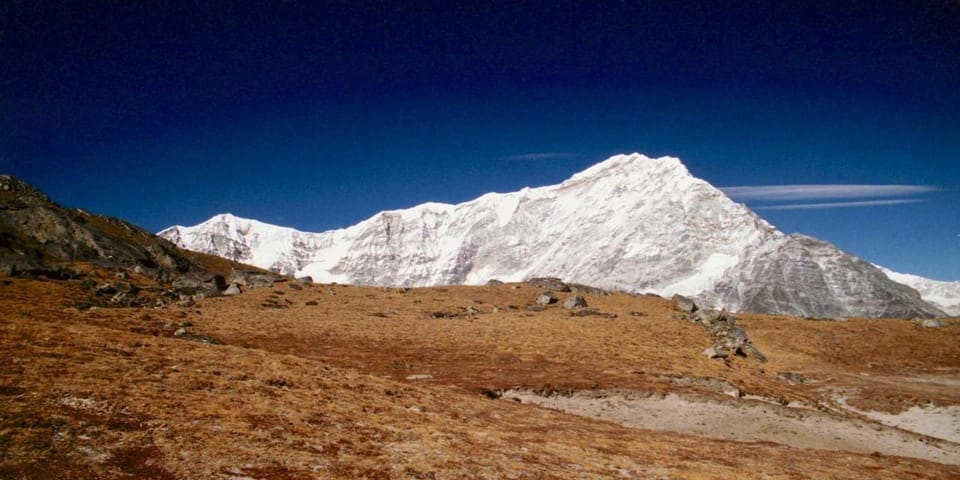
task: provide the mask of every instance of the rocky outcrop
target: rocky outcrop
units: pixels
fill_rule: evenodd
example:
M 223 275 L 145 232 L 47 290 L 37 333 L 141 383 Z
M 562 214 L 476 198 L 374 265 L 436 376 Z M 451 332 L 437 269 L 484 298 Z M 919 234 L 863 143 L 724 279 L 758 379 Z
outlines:
M 677 310 L 681 312 L 681 317 L 686 319 L 692 323 L 701 325 L 713 336 L 714 340 L 713 344 L 702 352 L 709 358 L 727 359 L 734 356 L 751 357 L 765 363 L 768 359 L 751 343 L 746 332 L 738 323 L 736 317 L 724 311 L 709 309 L 702 309 L 688 298 L 678 295 L 674 299 Z
M 275 282 L 281 278 L 280 276 L 275 273 L 257 270 L 245 269 L 235 269 L 231 270 L 228 281 L 230 283 L 250 288 L 265 288 L 272 287 Z
M 839 318 L 850 316 L 907 318 L 944 316 L 944 312 L 923 300 L 917 290 L 893 281 L 873 264 L 844 253 L 828 243 L 808 236 L 793 234 L 781 238 L 751 252 L 743 263 L 743 267 L 725 276 L 705 298 L 718 297 L 720 304 L 729 305 L 733 310 L 764 313 L 776 313 L 818 318 Z
M 575 295 L 564 300 L 563 304 L 563 308 L 572 310 L 573 309 L 579 309 L 588 307 L 585 297 L 579 295 Z
M 37 189 L 9 175 L 0 175 L 0 276 L 41 276 L 63 279 L 83 277 L 74 269 L 77 264 L 87 264 L 95 269 L 106 270 L 116 281 L 104 282 L 81 280 L 83 288 L 90 297 L 76 304 L 85 307 L 100 306 L 137 307 L 149 304 L 164 305 L 178 299 L 182 301 L 219 294 L 227 288 L 225 277 L 209 270 L 196 260 L 197 254 L 179 249 L 176 245 L 128 222 L 113 218 L 93 215 L 81 210 L 62 208 Z M 281 276 L 253 269 L 234 268 L 235 282 L 245 286 L 268 286 Z M 142 291 L 153 292 L 148 300 Z M 134 277 L 140 285 L 134 285 Z
M 22 181 L 7 175 L 0 175 L 0 272 L 9 275 L 32 274 L 63 277 L 64 264 L 71 262 L 89 262 L 102 267 L 132 269 L 136 267 L 157 271 L 161 269 L 174 274 L 187 272 L 199 268 L 181 255 L 175 245 L 127 222 L 112 218 L 95 216 L 79 210 L 66 209 L 49 200 L 47 196 Z

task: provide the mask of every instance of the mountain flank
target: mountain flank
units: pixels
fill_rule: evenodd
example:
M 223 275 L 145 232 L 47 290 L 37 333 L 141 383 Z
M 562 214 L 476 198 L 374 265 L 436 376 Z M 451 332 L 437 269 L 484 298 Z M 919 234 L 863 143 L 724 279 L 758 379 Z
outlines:
M 173 226 L 158 233 L 181 247 L 252 264 L 287 274 L 308 275 L 318 281 L 387 286 L 481 285 L 492 279 L 515 282 L 534 277 L 560 277 L 567 281 L 634 293 L 652 293 L 667 297 L 677 294 L 692 297 L 709 308 L 824 318 L 851 317 L 936 317 L 946 313 L 922 298 L 916 290 L 892 280 L 873 265 L 819 240 L 801 235 L 785 235 L 744 206 L 733 201 L 712 185 L 692 175 L 677 157 L 652 158 L 635 154 L 614 156 L 570 177 L 560 184 L 505 193 L 491 193 L 457 205 L 428 203 L 401 210 L 385 211 L 348 228 L 318 233 L 308 233 L 224 214 L 192 227 Z

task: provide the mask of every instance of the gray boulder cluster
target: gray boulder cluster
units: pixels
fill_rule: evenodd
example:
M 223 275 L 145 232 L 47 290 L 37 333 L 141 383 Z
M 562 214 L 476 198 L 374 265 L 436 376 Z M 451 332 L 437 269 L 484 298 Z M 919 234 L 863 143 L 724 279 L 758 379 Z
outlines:
M 563 302 L 561 306 L 565 309 L 572 310 L 586 308 L 587 304 L 586 300 L 583 296 L 577 295 L 567 297 Z M 555 293 L 553 291 L 547 290 L 536 297 L 535 304 L 538 306 L 544 306 L 553 304 L 558 302 L 559 300 Z
M 714 336 L 714 343 L 703 352 L 708 358 L 715 358 L 726 359 L 733 356 L 752 357 L 762 362 L 766 362 L 766 357 L 752 345 L 744 329 L 739 326 L 735 317 L 722 310 L 702 309 L 691 299 L 676 294 L 673 298 L 677 308 L 686 320 L 702 326 Z
M 560 278 L 554 277 L 536 277 L 525 280 L 523 283 L 540 287 L 552 291 L 565 293 L 567 292 L 600 295 L 609 295 L 609 291 L 599 288 L 581 284 L 564 282 Z M 486 285 L 496 285 L 503 283 L 496 280 L 490 280 Z

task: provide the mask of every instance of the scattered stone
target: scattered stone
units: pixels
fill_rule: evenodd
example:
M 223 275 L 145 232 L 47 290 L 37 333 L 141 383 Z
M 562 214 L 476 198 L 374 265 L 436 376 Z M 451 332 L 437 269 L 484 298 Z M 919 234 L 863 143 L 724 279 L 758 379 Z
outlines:
M 709 329 L 725 315 L 722 312 L 710 309 L 697 309 L 688 315 L 691 322 L 696 323 L 700 323 Z
M 535 305 L 530 305 L 526 307 L 526 310 L 531 311 L 538 312 L 546 310 L 546 306 L 539 304 L 533 304 Z
M 112 295 L 117 293 L 117 289 L 113 285 L 109 283 L 103 283 L 96 286 L 95 290 L 96 294 L 101 295 Z
M 591 316 L 595 316 L 612 319 L 619 316 L 615 313 L 608 313 L 599 311 L 599 309 L 592 307 L 587 308 L 583 308 L 569 313 L 571 316 L 582 317 Z
M 216 295 L 220 292 L 226 289 L 227 285 L 223 276 L 212 274 L 188 273 L 175 278 L 172 283 L 172 287 L 179 293 L 190 295 L 202 294 L 204 297 Z
M 559 300 L 553 292 L 548 290 L 549 291 L 545 291 L 538 296 L 536 300 L 536 304 L 541 305 L 547 305 L 555 303 Z
M 727 358 L 730 354 L 721 346 L 716 345 L 706 348 L 703 353 L 710 359 L 719 358 L 723 359 Z
M 502 396 L 502 391 L 488 388 L 479 388 L 477 392 L 489 399 L 494 400 L 500 399 Z
M 630 314 L 628 315 L 635 317 L 644 317 L 648 315 L 644 312 L 636 311 L 632 311 L 628 313 Z
M 222 293 L 223 295 L 228 296 L 238 295 L 242 293 L 241 289 L 239 287 L 236 283 L 231 283 Z
M 486 282 L 486 286 L 497 286 L 505 284 L 501 280 L 491 279 Z
M 300 284 L 294 283 L 289 283 L 288 286 L 290 289 L 297 290 L 302 290 L 302 286 Z
M 676 305 L 676 308 L 682 312 L 690 314 L 698 310 L 698 306 L 690 299 L 682 295 L 676 294 L 672 298 Z
M 127 282 L 120 281 L 115 285 L 116 291 L 121 292 L 136 294 L 141 290 L 136 286 Z
M 110 303 L 120 307 L 133 307 L 142 305 L 146 300 L 146 299 L 139 297 L 134 293 L 128 292 L 118 292 L 110 298 Z
M 275 282 L 279 279 L 279 275 L 273 273 L 254 270 L 232 269 L 229 277 L 229 281 L 250 289 L 261 288 L 267 288 L 272 287 Z
M 570 289 L 571 293 L 578 293 L 598 295 L 602 295 L 606 296 L 611 293 L 607 290 L 587 285 L 572 283 L 567 284 Z
M 406 377 L 404 377 L 408 380 L 412 380 L 414 381 L 421 380 L 428 380 L 433 379 L 433 376 L 428 374 L 413 374 Z
M 472 305 L 471 305 L 466 308 L 467 315 L 474 316 L 479 314 L 483 312 L 480 310 Z
M 782 381 L 792 384 L 802 384 L 807 383 L 811 380 L 809 378 L 797 373 L 789 372 L 780 372 L 777 374 L 777 378 Z
M 129 274 L 125 272 L 117 272 L 115 276 L 116 278 L 121 280 L 125 280 L 129 279 Z
M 288 308 L 288 304 L 286 302 L 280 303 L 278 299 L 273 297 L 270 297 L 263 302 L 260 306 L 267 308 L 279 309 L 283 309 Z
M 457 317 L 457 313 L 438 311 L 436 312 L 429 313 L 429 317 L 435 319 L 453 318 Z
M 939 328 L 944 326 L 944 323 L 937 319 L 931 318 L 927 318 L 929 319 L 924 319 L 919 322 L 919 326 L 923 328 Z
M 578 309 L 587 307 L 587 303 L 584 297 L 577 295 L 576 296 L 568 297 L 563 303 L 563 308 L 568 309 Z
M 318 302 L 316 301 L 310 300 L 312 301 L 307 301 L 306 304 L 308 306 L 317 306 L 318 304 Z
M 298 281 L 304 284 L 313 284 L 314 282 L 312 277 L 310 276 L 305 276 L 301 277 L 297 277 Z
M 570 292 L 571 290 L 570 286 L 564 283 L 561 279 L 554 277 L 538 277 L 525 280 L 524 283 L 553 291 L 564 292 Z
M 223 345 L 223 343 L 211 337 L 205 335 L 201 335 L 189 333 L 183 328 L 179 328 L 174 334 L 174 337 L 182 340 L 186 340 L 211 345 Z

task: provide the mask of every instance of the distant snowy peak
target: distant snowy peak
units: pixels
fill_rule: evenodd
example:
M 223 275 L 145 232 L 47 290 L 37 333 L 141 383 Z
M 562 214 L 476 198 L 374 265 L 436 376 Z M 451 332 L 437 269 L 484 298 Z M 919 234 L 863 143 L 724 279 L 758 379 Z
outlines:
M 924 300 L 937 306 L 943 310 L 948 314 L 954 316 L 960 316 L 960 281 L 940 281 L 909 274 L 900 273 L 878 266 L 881 271 L 894 281 L 911 287 L 917 290 L 921 295 Z
M 428 203 L 405 209 L 385 211 L 347 228 L 320 233 L 307 233 L 223 214 L 194 227 L 171 227 L 160 234 L 185 248 L 218 255 L 289 274 L 312 276 L 316 281 L 382 285 L 423 286 L 445 284 L 482 284 L 491 279 L 517 281 L 536 276 L 557 276 L 565 280 L 625 291 L 691 295 L 712 306 L 765 312 L 825 316 L 901 314 L 930 316 L 943 313 L 921 300 L 916 292 L 892 281 L 873 267 L 822 242 L 784 235 L 743 205 L 734 202 L 706 181 L 694 177 L 677 157 L 652 158 L 636 154 L 613 156 L 557 184 L 506 193 L 490 193 L 456 205 Z
M 311 238 L 314 234 L 305 233 L 291 228 L 277 226 L 250 219 L 241 218 L 228 213 L 217 215 L 202 223 L 192 227 L 176 226 L 161 231 L 157 234 L 187 249 L 216 255 L 236 261 L 271 269 L 286 274 L 293 274 L 297 271 L 296 251 L 290 247 L 303 246 L 302 238 Z

